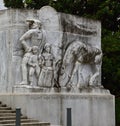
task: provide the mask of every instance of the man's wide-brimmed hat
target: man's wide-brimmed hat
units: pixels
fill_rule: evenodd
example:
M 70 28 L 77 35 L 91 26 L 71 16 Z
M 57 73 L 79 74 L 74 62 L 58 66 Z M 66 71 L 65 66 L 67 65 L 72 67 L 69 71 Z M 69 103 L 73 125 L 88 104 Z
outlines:
M 42 23 L 40 20 L 36 19 L 28 18 L 30 19 L 26 19 L 26 23 L 27 21 L 29 23 L 29 27 L 34 23 L 36 23 L 39 27 L 43 24 Z

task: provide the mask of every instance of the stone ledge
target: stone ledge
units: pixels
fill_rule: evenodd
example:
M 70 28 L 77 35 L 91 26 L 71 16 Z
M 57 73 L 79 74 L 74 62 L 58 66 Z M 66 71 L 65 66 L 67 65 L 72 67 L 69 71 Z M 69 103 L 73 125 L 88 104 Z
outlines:
M 94 87 L 90 86 L 92 87 L 86 87 L 88 88 L 84 87 L 79 88 L 77 87 L 69 87 L 53 88 L 47 88 L 35 86 L 25 85 L 15 85 L 13 88 L 13 93 L 46 93 L 44 94 L 49 93 L 69 93 L 67 94 L 72 93 L 78 94 L 76 93 L 80 94 L 78 93 L 83 94 L 91 94 L 89 95 L 94 94 L 100 94 L 104 95 L 106 94 L 110 94 L 109 90 L 103 88 L 102 86 Z

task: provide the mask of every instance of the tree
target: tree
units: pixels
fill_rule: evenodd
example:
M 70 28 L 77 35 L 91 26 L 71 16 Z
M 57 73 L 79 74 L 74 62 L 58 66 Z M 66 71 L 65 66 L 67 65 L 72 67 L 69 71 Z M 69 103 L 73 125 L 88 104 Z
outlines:
M 119 80 L 120 76 L 120 32 L 116 32 L 114 33 L 109 31 L 109 33 L 107 30 L 107 34 L 103 37 L 102 38 L 102 44 L 103 54 L 103 58 L 102 75 L 102 80 L 103 84 L 105 87 L 106 88 L 110 89 L 111 93 L 117 95 L 115 96 L 120 95 L 120 78 Z
M 9 8 L 9 7 L 12 8 L 24 8 L 24 5 L 22 0 L 4 0 L 4 2 L 5 6 Z
M 57 11 L 62 12 L 74 14 L 79 15 L 83 15 L 87 1 L 88 0 L 58 0 L 54 1 L 56 0 L 51 0 L 50 5 L 56 9 Z
M 100 20 L 102 23 L 102 28 L 112 31 L 118 31 L 119 29 L 119 21 L 117 21 L 117 19 L 120 14 L 120 1 L 116 0 L 88 0 L 86 7 L 86 12 L 85 10 L 84 16 L 89 17 L 91 18 Z
M 25 3 L 27 8 L 29 8 L 40 9 L 42 6 L 49 5 L 49 0 L 25 0 L 24 3 Z

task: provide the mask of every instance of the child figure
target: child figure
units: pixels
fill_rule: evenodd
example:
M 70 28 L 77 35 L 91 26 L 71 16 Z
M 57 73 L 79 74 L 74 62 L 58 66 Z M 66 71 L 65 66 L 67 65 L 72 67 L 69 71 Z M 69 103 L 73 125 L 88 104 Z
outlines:
M 40 69 L 38 61 L 38 47 L 37 46 L 33 46 L 32 49 L 32 53 L 30 57 L 28 62 L 29 68 L 29 81 L 31 86 L 35 85 L 33 84 L 33 80 L 35 73 L 36 75 L 37 81 L 39 76 L 40 70 Z

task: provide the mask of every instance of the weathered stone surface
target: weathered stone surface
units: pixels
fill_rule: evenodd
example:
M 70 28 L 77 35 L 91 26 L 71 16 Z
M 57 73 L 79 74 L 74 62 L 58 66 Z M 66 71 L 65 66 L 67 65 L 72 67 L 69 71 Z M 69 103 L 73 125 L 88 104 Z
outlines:
M 3 92 L 12 92 L 12 89 L 14 85 L 22 80 L 21 75 L 21 62 L 22 58 L 21 57 L 23 54 L 19 40 L 22 35 L 26 30 L 27 28 L 23 19 L 26 18 L 26 15 L 30 16 L 35 15 L 36 12 L 26 11 L 24 9 L 24 14 L 22 10 L 1 10 L 0 13 L 0 36 L 1 42 L 0 40 L 1 55 L 1 59 L 2 61 L 0 65 L 0 75 L 1 73 L 0 80 L 0 91 Z
M 9 105 L 9 106 L 13 106 L 13 108 L 18 107 L 23 108 L 21 109 L 23 114 L 28 116 L 29 118 L 33 118 L 39 120 L 39 121 L 50 122 L 51 124 L 58 125 L 66 126 L 66 114 L 67 108 L 71 108 L 72 116 L 72 125 L 75 126 L 115 126 L 115 114 L 114 116 L 115 110 L 114 97 L 111 95 L 94 94 L 87 93 L 83 94 L 78 93 L 80 94 L 62 93 L 63 94 L 55 93 L 47 93 L 49 94 L 43 93 L 35 93 L 30 94 L 12 94 L 0 95 L 0 100 Z
M 57 31 L 62 31 L 61 22 L 58 12 L 53 8 L 49 6 L 45 6 L 43 7 L 39 10 L 37 11 L 38 13 L 38 17 L 42 22 L 43 26 L 43 30 L 44 29 L 48 31 L 54 31 L 52 32 Z
M 115 126 L 115 112 L 114 97 L 110 95 L 109 91 L 104 89 L 101 84 L 101 62 L 102 58 L 101 43 L 101 25 L 99 21 L 95 21 L 88 19 L 82 18 L 72 15 L 60 13 L 56 12 L 53 8 L 47 6 L 37 10 L 20 10 L 16 9 L 4 10 L 0 11 L 0 48 L 1 52 L 0 55 L 1 59 L 0 66 L 0 93 L 5 92 L 6 94 L 0 95 L 0 100 L 6 103 L 14 108 L 18 107 L 22 108 L 22 113 L 27 115 L 28 117 L 37 119 L 40 121 L 46 121 L 56 125 L 61 125 L 66 126 L 66 108 L 72 108 L 72 126 Z M 46 40 L 41 48 L 43 48 L 43 50 L 38 47 L 42 39 L 42 34 L 43 32 Z M 22 82 L 26 76 L 25 72 L 26 70 L 23 66 L 27 65 L 27 83 L 26 85 Z M 25 23 L 29 18 L 29 25 Z M 28 56 L 28 62 L 25 56 Z M 28 41 L 29 45 L 25 46 Z M 24 68 L 22 72 L 22 67 Z
M 101 26 L 100 22 L 91 20 L 90 19 L 80 18 L 76 16 L 56 12 L 54 9 L 48 6 L 46 6 L 38 10 L 5 10 L 0 12 L 0 18 L 1 16 L 0 24 L 1 32 L 0 30 L 1 46 L 3 51 L 1 52 L 2 62 L 0 65 L 1 72 L 0 84 L 1 82 L 1 92 L 12 92 L 14 91 L 13 87 L 17 84 L 25 84 L 29 85 L 42 87 L 43 85 L 47 85 L 44 87 L 54 88 L 52 87 L 63 88 L 71 88 L 77 87 L 79 91 L 82 87 L 86 87 L 90 86 L 95 87 L 101 87 L 101 62 L 102 58 L 101 43 Z M 41 48 L 38 47 L 38 53 L 34 54 L 32 50 L 33 46 L 39 46 L 43 38 L 45 40 Z M 45 52 L 45 43 L 50 44 L 51 51 Z M 39 64 L 37 68 L 33 68 L 35 64 L 31 63 L 36 59 L 35 63 L 38 64 L 37 61 Z M 28 60 L 32 59 L 32 62 L 25 60 L 25 56 L 29 57 Z M 43 64 L 36 60 L 38 56 L 38 60 L 43 60 Z M 26 19 L 29 20 L 29 28 L 26 22 Z M 45 75 L 44 79 L 41 74 L 41 73 Z M 39 25 L 40 21 L 40 27 L 34 25 Z M 46 83 L 50 81 L 50 84 Z M 26 64 L 28 66 L 25 68 Z M 45 77 L 49 79 L 45 79 Z M 43 83 L 42 78 L 44 81 Z M 47 84 L 40 84 L 45 83 Z

